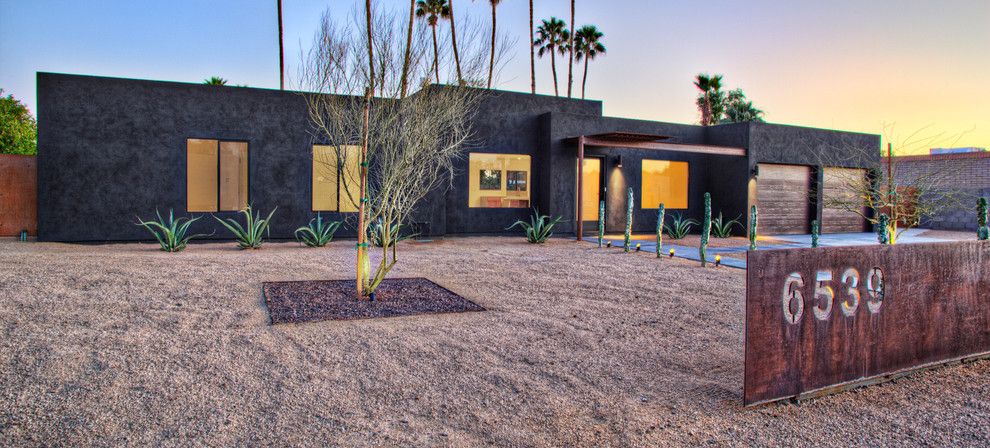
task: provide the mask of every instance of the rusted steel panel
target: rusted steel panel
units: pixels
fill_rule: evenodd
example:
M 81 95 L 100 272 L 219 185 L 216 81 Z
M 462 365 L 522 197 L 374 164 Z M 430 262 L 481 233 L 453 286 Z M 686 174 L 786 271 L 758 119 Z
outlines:
M 959 242 L 751 251 L 748 255 L 745 346 L 744 403 L 748 405 L 785 398 L 807 396 L 861 382 L 866 383 L 914 369 L 990 353 L 990 243 L 978 241 Z
M 36 158 L 32 156 L 0 154 L 0 236 L 16 236 L 23 230 L 27 230 L 30 235 L 37 235 L 37 177 Z

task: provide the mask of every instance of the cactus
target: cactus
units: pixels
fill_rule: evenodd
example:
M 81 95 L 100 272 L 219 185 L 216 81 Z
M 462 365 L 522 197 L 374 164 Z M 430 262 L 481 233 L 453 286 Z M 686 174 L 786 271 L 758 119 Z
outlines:
M 811 248 L 815 248 L 819 247 L 819 241 L 820 231 L 819 220 L 813 220 L 811 224 Z
M 757 250 L 756 241 L 757 235 L 758 215 L 757 206 L 753 205 L 751 208 L 751 213 L 749 235 L 749 242 L 750 240 L 749 250 Z
M 630 186 L 628 189 L 627 205 L 625 230 L 624 237 L 624 251 L 629 253 L 630 249 L 630 244 L 632 220 L 634 194 L 633 190 Z
M 876 228 L 876 232 L 878 236 L 878 240 L 880 244 L 885 245 L 890 244 L 889 224 L 890 220 L 886 214 L 881 214 L 878 220 Z
M 598 247 L 601 248 L 603 243 L 605 223 L 605 201 L 600 201 L 599 211 L 598 230 Z
M 662 202 L 659 206 L 657 219 L 656 230 L 656 245 L 655 249 L 657 258 L 661 258 L 662 240 L 662 236 L 663 226 L 665 215 L 665 206 Z
M 988 212 L 987 199 L 983 197 L 978 199 L 977 206 L 978 234 L 978 240 L 990 240 L 990 225 L 988 225 Z
M 708 246 L 710 235 L 712 222 L 711 213 L 711 198 L 710 193 L 706 192 L 704 196 L 704 216 L 701 233 L 701 239 L 699 247 L 699 254 L 702 266 L 705 267 L 707 262 L 706 257 L 707 246 Z

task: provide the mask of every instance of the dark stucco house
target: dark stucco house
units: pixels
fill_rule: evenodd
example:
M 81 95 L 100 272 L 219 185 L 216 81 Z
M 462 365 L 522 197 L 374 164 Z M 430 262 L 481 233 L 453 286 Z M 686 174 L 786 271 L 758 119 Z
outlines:
M 475 142 L 458 164 L 454 187 L 424 199 L 411 226 L 427 236 L 502 233 L 511 222 L 528 217 L 531 208 L 566 218 L 557 234 L 576 234 L 579 209 L 584 233 L 596 232 L 599 200 L 606 202 L 606 231 L 623 230 L 627 187 L 634 190 L 634 232 L 651 232 L 659 203 L 696 219 L 703 213 L 702 194 L 711 192 L 714 213 L 722 212 L 728 218 L 746 215 L 750 204 L 760 204 L 760 233 L 806 233 L 811 219 L 822 219 L 824 232 L 863 231 L 866 223 L 855 215 L 822 207 L 821 196 L 839 187 L 828 184 L 831 170 L 861 169 L 877 161 L 833 157 L 826 160 L 849 160 L 846 167 L 819 166 L 822 151 L 846 151 L 852 156 L 879 146 L 879 136 L 763 123 L 726 124 L 710 127 L 605 117 L 600 102 L 492 90 L 486 94 L 474 124 Z M 291 238 L 293 230 L 320 212 L 329 219 L 346 218 L 353 208 L 343 193 L 353 160 L 342 160 L 343 172 L 325 172 L 315 160 L 328 154 L 312 137 L 304 99 L 298 93 L 274 90 L 44 73 L 38 73 L 38 239 L 45 241 L 99 241 L 148 239 L 144 230 L 134 225 L 136 215 L 147 217 L 172 208 L 179 214 L 231 216 L 247 202 L 266 212 L 277 206 L 271 229 L 273 238 Z M 206 218 L 197 222 L 195 232 L 212 232 L 217 222 Z M 355 234 L 352 228 L 340 231 L 342 236 Z M 215 238 L 227 238 L 219 228 Z

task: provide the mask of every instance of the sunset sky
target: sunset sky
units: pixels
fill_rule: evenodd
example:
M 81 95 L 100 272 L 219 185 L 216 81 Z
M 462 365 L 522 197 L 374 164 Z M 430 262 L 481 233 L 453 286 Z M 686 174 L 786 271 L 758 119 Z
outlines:
M 771 122 L 879 133 L 893 125 L 893 142 L 924 127 L 924 136 L 943 136 L 932 143 L 936 146 L 990 146 L 990 0 L 959 0 L 705 1 L 609 1 L 577 1 L 577 24 L 595 24 L 604 32 L 607 55 L 591 63 L 587 97 L 603 100 L 606 115 L 686 123 L 698 121 L 692 77 L 699 72 L 723 73 L 728 88 L 742 87 Z M 196 82 L 217 74 L 239 85 L 278 88 L 278 51 L 275 0 L 179 1 L 30 1 L 0 0 L 0 87 L 35 108 L 35 72 L 43 71 Z M 283 0 L 287 74 L 296 74 L 300 51 L 308 48 L 323 10 L 331 6 L 338 20 L 348 20 L 356 3 L 351 0 Z M 498 10 L 498 28 L 517 40 L 500 80 L 499 89 L 529 91 L 528 3 L 521 0 L 504 0 Z M 536 0 L 535 18 L 569 18 L 568 0 Z M 488 1 L 455 1 L 456 13 L 481 22 L 489 19 Z M 537 60 L 538 92 L 553 94 L 549 60 Z M 403 8 L 405 1 L 378 2 L 387 8 Z M 566 63 L 558 65 L 560 80 L 566 83 Z M 927 152 L 928 147 L 913 147 L 911 152 Z

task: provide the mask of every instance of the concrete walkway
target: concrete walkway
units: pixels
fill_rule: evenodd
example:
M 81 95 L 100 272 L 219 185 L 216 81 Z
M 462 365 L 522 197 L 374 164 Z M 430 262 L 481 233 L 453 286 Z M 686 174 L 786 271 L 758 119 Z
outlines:
M 877 237 L 875 233 L 867 232 L 857 233 L 828 234 L 820 235 L 819 245 L 827 247 L 838 246 L 851 246 L 877 244 Z M 741 245 L 729 247 L 708 247 L 708 258 L 713 264 L 715 255 L 722 255 L 721 265 L 742 269 L 746 268 L 746 258 L 733 258 L 725 255 L 744 253 L 748 250 L 748 245 Z M 759 245 L 757 250 L 804 248 L 811 247 L 811 234 L 801 234 L 799 235 L 774 235 L 770 237 L 776 240 L 787 241 L 784 243 Z M 898 237 L 898 244 L 925 243 L 951 241 L 947 239 L 920 236 L 926 229 L 908 229 Z M 665 238 L 662 249 L 665 257 L 670 249 L 674 249 L 676 257 L 692 260 L 700 262 L 699 248 L 667 243 Z M 630 240 L 633 248 L 638 242 L 642 251 L 655 252 L 655 239 L 634 239 Z M 606 236 L 603 241 L 611 241 L 614 249 L 621 250 L 623 245 L 623 237 Z M 584 237 L 584 241 L 597 245 L 597 237 Z

